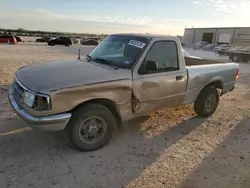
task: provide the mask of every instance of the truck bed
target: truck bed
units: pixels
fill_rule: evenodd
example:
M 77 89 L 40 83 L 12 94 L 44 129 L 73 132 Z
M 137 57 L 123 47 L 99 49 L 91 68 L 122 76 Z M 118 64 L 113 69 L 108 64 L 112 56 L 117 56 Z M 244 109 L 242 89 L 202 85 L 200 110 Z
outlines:
M 216 64 L 222 63 L 226 63 L 225 61 L 221 60 L 214 60 L 202 59 L 189 57 L 185 57 L 186 66 L 201 65 Z
M 187 85 L 185 102 L 189 104 L 193 102 L 197 97 L 203 87 L 215 81 L 216 81 L 221 88 L 223 88 L 223 92 L 227 92 L 231 90 L 235 83 L 235 78 L 239 65 L 235 63 L 221 63 L 218 61 L 214 61 L 198 59 L 196 62 L 201 62 L 197 65 L 187 66 L 188 81 L 188 85 Z

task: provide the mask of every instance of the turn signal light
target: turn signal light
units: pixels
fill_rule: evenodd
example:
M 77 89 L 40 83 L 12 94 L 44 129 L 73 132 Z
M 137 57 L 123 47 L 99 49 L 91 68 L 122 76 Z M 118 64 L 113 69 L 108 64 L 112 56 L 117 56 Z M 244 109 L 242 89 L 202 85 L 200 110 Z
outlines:
M 236 73 L 236 80 L 238 80 L 240 72 L 239 69 L 238 69 Z

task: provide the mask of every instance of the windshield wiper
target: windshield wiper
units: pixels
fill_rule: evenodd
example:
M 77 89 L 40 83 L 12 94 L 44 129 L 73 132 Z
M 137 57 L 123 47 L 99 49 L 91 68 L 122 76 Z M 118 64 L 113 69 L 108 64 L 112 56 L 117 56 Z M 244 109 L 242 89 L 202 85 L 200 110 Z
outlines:
M 91 59 L 99 62 L 102 62 L 111 66 L 116 70 L 119 68 L 111 61 L 106 59 L 100 58 L 94 58 L 96 59 Z
M 88 61 L 93 59 L 92 56 L 91 57 L 88 53 L 87 56 L 86 56 Z

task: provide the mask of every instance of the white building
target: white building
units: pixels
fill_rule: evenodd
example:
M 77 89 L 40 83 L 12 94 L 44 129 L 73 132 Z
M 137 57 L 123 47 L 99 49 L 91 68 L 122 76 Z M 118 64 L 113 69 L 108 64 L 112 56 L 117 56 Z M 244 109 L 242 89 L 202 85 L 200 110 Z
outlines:
M 234 27 L 236 28 L 230 27 L 223 27 L 219 28 L 186 28 L 184 34 L 182 41 L 187 45 L 185 46 L 191 46 L 196 43 L 200 41 L 206 41 L 210 43 L 219 44 L 231 43 L 235 46 L 243 45 L 244 46 L 249 45 L 250 47 L 250 27 Z

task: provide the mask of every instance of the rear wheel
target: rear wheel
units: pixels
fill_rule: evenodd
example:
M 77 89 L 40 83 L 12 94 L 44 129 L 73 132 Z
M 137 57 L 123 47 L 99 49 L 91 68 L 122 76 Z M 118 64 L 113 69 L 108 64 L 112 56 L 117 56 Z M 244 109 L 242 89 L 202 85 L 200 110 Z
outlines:
M 68 128 L 68 132 L 71 144 L 78 150 L 83 151 L 89 151 L 98 149 L 102 147 L 107 144 L 112 137 L 114 133 L 116 123 L 115 118 L 111 111 L 103 105 L 92 103 L 94 104 L 88 104 L 84 106 L 79 108 L 73 112 L 73 115 L 69 123 Z
M 239 62 L 240 60 L 240 59 L 239 55 L 235 54 L 233 54 L 232 57 L 232 61 L 235 62 Z
M 218 91 L 215 87 L 209 86 L 203 89 L 197 98 L 194 103 L 194 109 L 197 115 L 201 117 L 207 117 L 212 115 L 215 111 L 216 110 L 219 103 L 219 95 Z

